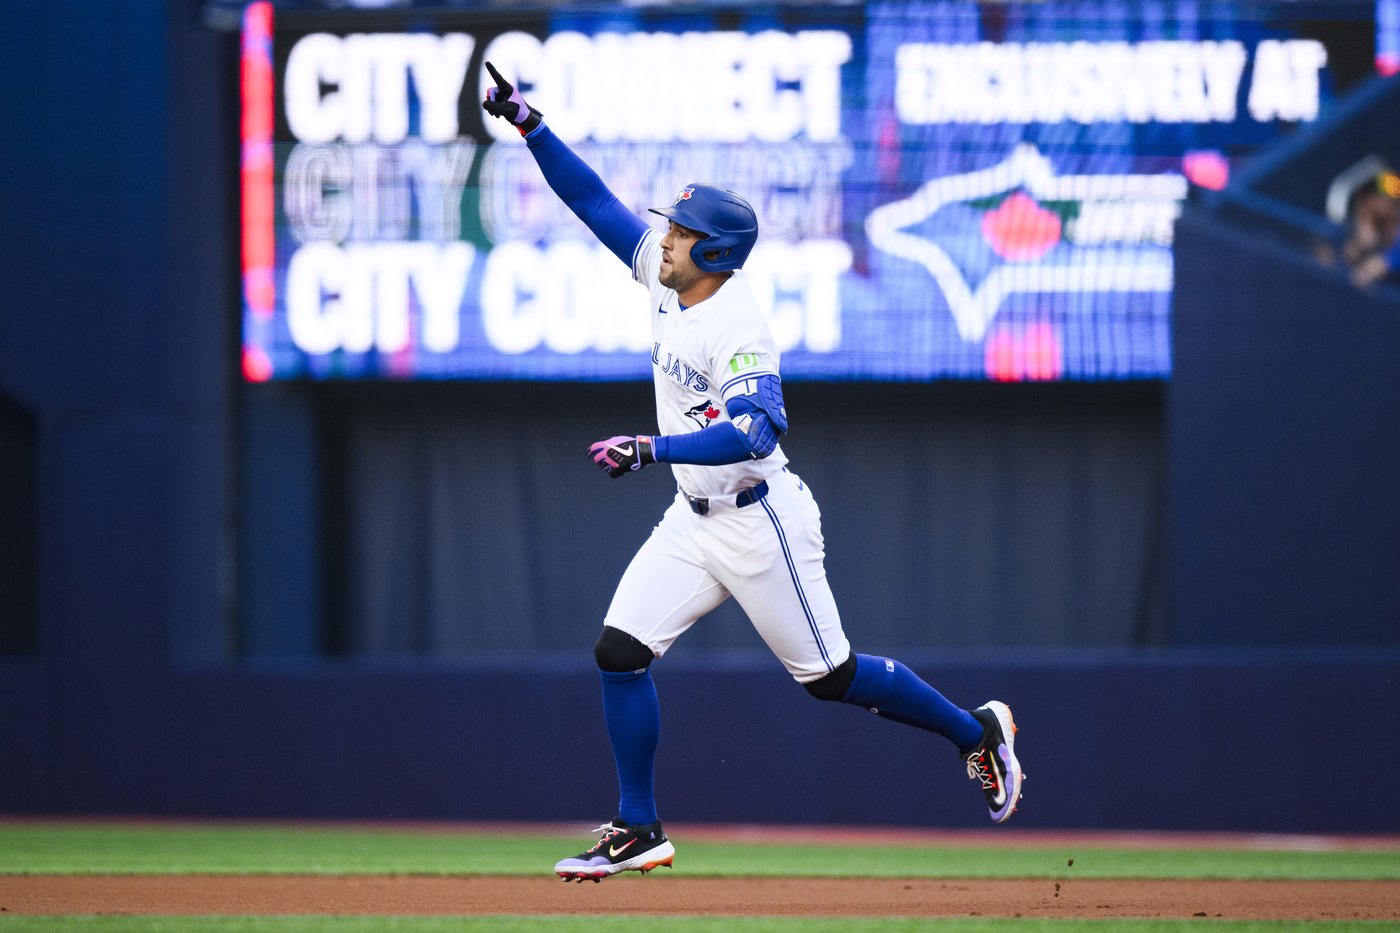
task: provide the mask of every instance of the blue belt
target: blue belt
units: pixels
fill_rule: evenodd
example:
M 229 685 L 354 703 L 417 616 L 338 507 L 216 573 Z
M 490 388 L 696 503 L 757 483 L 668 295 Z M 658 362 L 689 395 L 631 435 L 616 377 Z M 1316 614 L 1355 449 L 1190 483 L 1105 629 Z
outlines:
M 761 481 L 760 483 L 737 494 L 734 500 L 735 507 L 742 508 L 753 504 L 765 498 L 769 491 L 767 481 Z M 688 504 L 694 513 L 702 516 L 708 513 L 710 506 L 710 498 L 698 497 L 685 494 Z

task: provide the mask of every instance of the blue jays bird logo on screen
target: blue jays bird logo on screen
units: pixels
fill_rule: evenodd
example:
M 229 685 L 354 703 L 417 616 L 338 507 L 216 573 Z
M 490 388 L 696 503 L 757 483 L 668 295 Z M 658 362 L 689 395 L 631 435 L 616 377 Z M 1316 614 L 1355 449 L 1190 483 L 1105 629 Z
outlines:
M 1065 368 L 1063 323 L 1092 296 L 1165 319 L 1173 280 L 1171 250 L 1173 226 L 1187 192 L 1187 181 L 1179 173 L 1077 175 L 1060 173 L 1033 144 L 1021 144 L 1003 160 L 984 168 L 929 180 L 906 198 L 878 206 L 864 224 L 872 247 L 922 268 L 962 341 L 985 342 L 988 375 L 997 376 L 1000 352 L 1018 352 L 1021 372 L 1026 354 L 1036 357 L 1040 378 L 1058 378 Z
M 694 187 L 686 187 L 679 192 L 674 202 L 672 202 L 678 204 L 682 201 L 691 199 L 694 191 Z

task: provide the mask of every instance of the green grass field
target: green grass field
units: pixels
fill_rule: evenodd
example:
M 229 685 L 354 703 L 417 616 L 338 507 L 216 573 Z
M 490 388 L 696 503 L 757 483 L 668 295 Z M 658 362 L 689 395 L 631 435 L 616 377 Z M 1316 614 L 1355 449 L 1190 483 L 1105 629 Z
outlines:
M 504 834 L 314 826 L 156 826 L 0 823 L 0 875 L 104 874 L 540 875 L 563 853 L 579 850 L 587 838 L 544 833 Z M 1176 849 L 1099 847 L 1028 842 L 1002 848 L 908 845 L 727 844 L 713 841 L 684 841 L 682 849 L 686 876 L 750 876 L 979 878 L 1210 878 L 1217 879 L 1400 880 L 1400 850 L 1376 851 L 1188 848 Z M 0 911 L 0 932 L 182 933 L 207 929 L 219 933 L 336 933 L 474 931 L 652 930 L 729 933 L 944 930 L 955 933 L 1110 930 L 1150 933 L 1204 925 L 1224 931 L 1307 931 L 1311 933 L 1400 929 L 1400 924 L 1356 922 L 1291 922 L 996 919 L 992 918 L 928 919 L 628 917 L 118 917 L 7 916 Z
M 210 826 L 0 825 L 0 874 L 309 874 L 546 875 L 556 859 L 586 846 L 589 837 L 542 834 L 483 835 L 432 831 L 282 826 Z M 928 877 L 1173 878 L 1400 880 L 1400 851 L 1302 851 L 1263 849 L 1224 850 L 1215 848 L 1145 849 L 1102 848 L 1028 843 L 1006 848 L 859 845 L 735 844 L 685 840 L 684 869 L 688 876 Z

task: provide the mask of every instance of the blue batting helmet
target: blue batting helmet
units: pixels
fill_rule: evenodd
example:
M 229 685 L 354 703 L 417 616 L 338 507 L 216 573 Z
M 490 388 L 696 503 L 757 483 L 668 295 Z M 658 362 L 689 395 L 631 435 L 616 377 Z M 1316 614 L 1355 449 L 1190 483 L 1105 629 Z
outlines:
M 650 209 L 650 211 L 704 235 L 692 248 L 691 257 L 698 269 L 707 272 L 725 271 L 741 268 L 757 240 L 758 226 L 755 212 L 746 200 L 734 192 L 711 185 L 693 184 L 682 189 L 671 207 Z

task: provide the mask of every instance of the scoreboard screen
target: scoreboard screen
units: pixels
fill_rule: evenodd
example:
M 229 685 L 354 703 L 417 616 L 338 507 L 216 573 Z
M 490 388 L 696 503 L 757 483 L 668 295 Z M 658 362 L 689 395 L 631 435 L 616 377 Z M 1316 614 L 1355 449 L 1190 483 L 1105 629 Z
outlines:
M 635 380 L 651 378 L 647 293 L 548 188 L 516 130 L 481 111 L 490 60 L 639 217 L 660 224 L 645 208 L 669 205 L 683 186 L 703 181 L 739 191 L 756 207 L 761 236 L 744 270 L 780 346 L 784 378 L 844 380 L 1119 380 L 1169 377 L 1173 225 L 1192 186 L 1220 189 L 1247 157 L 1324 112 L 1338 92 L 1346 63 L 1377 48 L 1376 6 L 1295 2 L 871 2 L 861 5 L 643 6 L 475 11 L 439 6 L 373 10 L 284 8 L 261 0 L 245 7 L 241 52 L 243 368 L 247 380 Z

